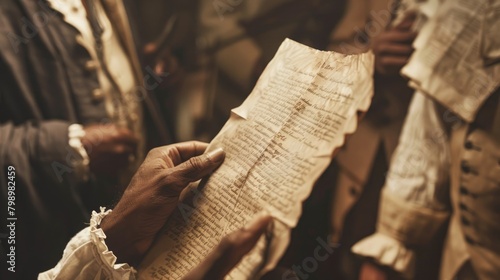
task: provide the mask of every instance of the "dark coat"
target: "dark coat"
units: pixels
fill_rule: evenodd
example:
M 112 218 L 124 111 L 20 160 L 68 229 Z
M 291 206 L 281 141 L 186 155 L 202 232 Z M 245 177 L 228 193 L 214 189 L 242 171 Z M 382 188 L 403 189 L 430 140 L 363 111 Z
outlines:
M 77 31 L 65 23 L 61 15 L 48 7 L 44 0 L 5 0 L 0 3 L 0 194 L 1 201 L 0 222 L 0 236 L 3 247 L 8 253 L 11 245 L 15 245 L 16 257 L 16 275 L 18 279 L 32 279 L 39 272 L 55 266 L 70 238 L 88 223 L 90 210 L 102 202 L 95 199 L 95 185 L 77 183 L 69 163 L 72 155 L 68 142 L 68 126 L 73 123 L 83 124 L 102 121 L 106 116 L 103 102 L 92 100 L 91 91 L 99 86 L 96 73 L 85 68 L 85 63 L 91 56 L 74 40 Z M 15 168 L 15 203 L 14 208 L 16 244 L 8 244 L 6 222 L 9 214 L 7 210 L 8 184 L 7 169 L 10 165 Z M 124 9 L 120 1 L 114 1 L 114 16 Z M 126 19 L 122 18 L 111 22 L 122 24 L 118 30 L 127 30 Z M 134 62 L 138 61 L 133 49 L 127 45 L 128 54 Z M 157 132 L 163 130 L 155 112 L 154 117 Z M 152 101 L 148 99 L 144 102 L 149 105 L 146 111 L 155 111 Z M 137 78 L 141 80 L 140 68 L 134 63 Z M 2 252 L 2 274 L 6 271 Z M 122 35 L 124 41 L 131 38 L 131 34 Z

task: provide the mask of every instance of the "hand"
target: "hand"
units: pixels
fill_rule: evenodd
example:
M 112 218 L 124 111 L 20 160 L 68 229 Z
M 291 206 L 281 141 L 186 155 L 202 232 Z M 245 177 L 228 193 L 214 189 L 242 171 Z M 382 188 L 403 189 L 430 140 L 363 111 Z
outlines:
M 170 50 L 158 50 L 158 46 L 154 43 L 149 43 L 145 45 L 143 50 L 144 52 L 146 64 L 151 66 L 156 74 L 162 78 L 160 85 L 161 88 L 173 89 L 180 85 L 181 82 L 184 77 L 184 72 L 177 59 Z
M 417 33 L 411 30 L 411 28 L 416 18 L 416 13 L 408 13 L 405 17 L 398 25 L 384 32 L 373 40 L 372 48 L 375 55 L 375 68 L 378 73 L 384 75 L 397 75 L 401 69 L 408 61 L 414 50 L 412 46 L 413 42 L 417 35 Z
M 106 124 L 104 125 L 90 125 L 84 127 L 85 135 L 81 140 L 83 145 L 86 150 L 90 160 L 90 169 L 94 174 L 103 175 L 114 176 L 121 170 L 128 166 L 130 156 L 135 154 L 136 152 L 138 140 L 128 129 L 121 129 L 112 124 Z
M 369 262 L 365 262 L 361 267 L 360 271 L 359 280 L 385 280 L 388 278 L 386 273 L 376 265 Z
M 263 216 L 256 219 L 245 227 L 230 234 L 223 239 L 219 244 L 199 265 L 183 278 L 185 280 L 218 279 L 223 279 L 241 260 L 255 245 L 268 226 L 272 221 L 271 216 Z
M 202 155 L 208 145 L 200 142 L 187 142 L 162 147 L 151 150 L 137 172 L 132 179 L 122 198 L 112 212 L 102 220 L 101 227 L 107 236 L 106 241 L 109 248 L 117 257 L 119 262 L 128 263 L 133 265 L 138 263 L 151 245 L 157 233 L 176 208 L 182 191 L 189 183 L 197 181 L 209 174 L 223 162 L 225 155 L 221 149 Z

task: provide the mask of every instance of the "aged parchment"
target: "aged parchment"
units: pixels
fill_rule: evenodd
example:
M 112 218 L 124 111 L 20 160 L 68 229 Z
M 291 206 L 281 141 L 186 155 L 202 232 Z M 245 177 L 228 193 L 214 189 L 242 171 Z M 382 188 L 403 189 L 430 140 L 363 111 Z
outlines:
M 334 150 L 342 145 L 346 134 L 354 132 L 358 119 L 358 112 L 368 110 L 373 92 L 373 55 L 369 53 L 358 55 L 344 55 L 336 53 L 319 51 L 286 39 L 262 75 L 252 93 L 242 105 L 232 111 L 232 115 L 217 137 L 212 142 L 209 149 L 221 147 L 227 152 L 225 162 L 208 180 L 195 198 L 194 205 L 181 204 L 177 213 L 170 219 L 161 235 L 139 269 L 141 279 L 179 279 L 197 265 L 226 234 L 243 226 L 257 214 L 264 211 L 270 214 L 276 219 L 271 233 L 260 240 L 257 247 L 229 274 L 228 279 L 252 279 L 265 269 L 272 268 L 283 254 L 289 241 L 290 229 L 296 226 L 301 213 L 302 201 L 308 197 L 315 182 L 330 163 Z
M 435 16 L 421 29 L 417 38 L 414 43 L 415 51 L 409 62 L 402 70 L 402 74 L 409 77 L 411 86 L 430 96 L 466 121 L 470 122 L 474 119 L 477 112 L 486 99 L 500 85 L 500 58 L 498 34 L 493 34 L 492 28 L 500 26 L 500 0 L 447 0 L 440 6 Z

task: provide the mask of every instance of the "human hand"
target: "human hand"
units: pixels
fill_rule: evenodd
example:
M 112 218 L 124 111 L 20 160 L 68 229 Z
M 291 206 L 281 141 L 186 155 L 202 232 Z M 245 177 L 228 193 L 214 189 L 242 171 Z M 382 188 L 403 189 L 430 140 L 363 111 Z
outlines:
M 208 145 L 200 142 L 186 142 L 162 147 L 151 150 L 130 183 L 123 196 L 111 213 L 103 219 L 100 225 L 107 237 L 106 242 L 109 248 L 117 257 L 119 262 L 124 262 L 133 265 L 138 263 L 151 245 L 157 233 L 177 207 L 182 190 L 190 183 L 199 180 L 212 172 L 223 162 L 225 154 L 220 148 L 207 154 L 203 154 Z
M 165 50 L 158 50 L 159 46 L 154 43 L 149 43 L 144 46 L 144 52 L 146 64 L 150 66 L 153 70 L 157 76 L 161 78 L 159 86 L 162 88 L 173 89 L 180 85 L 185 73 L 178 60 L 172 53 L 169 49 Z
M 375 57 L 375 68 L 378 73 L 384 75 L 397 75 L 401 69 L 408 61 L 414 50 L 412 46 L 413 42 L 417 35 L 411 28 L 416 18 L 416 13 L 408 13 L 405 17 L 398 25 L 384 32 L 379 36 L 373 39 L 372 47 Z
M 366 262 L 362 264 L 360 271 L 359 280 L 385 280 L 388 278 L 386 272 L 381 269 L 377 266 L 376 265 L 369 262 Z
M 130 130 L 118 128 L 116 125 L 110 124 L 93 124 L 84 127 L 85 134 L 81 139 L 82 144 L 86 150 L 90 160 L 90 170 L 95 174 L 112 176 L 116 175 L 119 171 L 124 169 L 129 163 L 129 156 L 136 154 L 138 139 L 134 136 Z
M 255 245 L 268 226 L 272 221 L 272 217 L 268 216 L 262 216 L 253 220 L 253 221 L 243 228 L 233 232 L 225 237 L 213 251 L 195 268 L 183 278 L 184 280 L 219 279 L 223 279 L 241 260 Z

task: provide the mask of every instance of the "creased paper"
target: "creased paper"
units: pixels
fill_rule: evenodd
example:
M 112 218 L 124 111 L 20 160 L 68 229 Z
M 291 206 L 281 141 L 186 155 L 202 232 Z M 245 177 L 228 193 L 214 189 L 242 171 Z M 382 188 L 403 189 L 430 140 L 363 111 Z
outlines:
M 243 226 L 259 213 L 267 212 L 275 218 L 274 226 L 268 236 L 263 237 L 256 246 L 227 277 L 227 279 L 252 279 L 275 266 L 287 247 L 291 228 L 295 227 L 301 214 L 302 203 L 309 195 L 315 182 L 330 163 L 334 151 L 343 144 L 346 134 L 356 131 L 358 112 L 368 110 L 373 92 L 373 55 L 369 53 L 358 55 L 344 55 L 332 52 L 321 52 L 287 39 L 282 45 L 274 58 L 267 67 L 250 95 L 241 106 L 233 110 L 229 120 L 210 146 L 208 150 L 222 147 L 226 153 L 226 159 L 222 166 L 212 174 L 198 194 L 192 206 L 181 204 L 139 269 L 140 277 L 151 279 L 178 279 L 190 271 L 216 246 L 225 235 Z
M 500 83 L 499 42 L 498 35 L 492 33 L 492 28 L 499 25 L 500 18 L 493 16 L 499 14 L 500 0 L 450 0 L 444 2 L 439 8 L 436 14 L 421 30 L 414 43 L 415 51 L 409 62 L 402 70 L 402 74 L 409 78 L 411 86 L 433 98 L 466 121 L 473 122 L 477 112 L 486 99 L 493 93 Z

